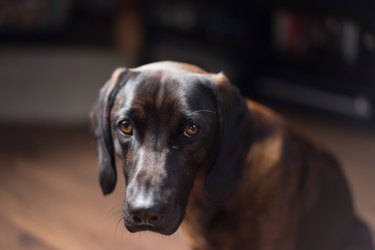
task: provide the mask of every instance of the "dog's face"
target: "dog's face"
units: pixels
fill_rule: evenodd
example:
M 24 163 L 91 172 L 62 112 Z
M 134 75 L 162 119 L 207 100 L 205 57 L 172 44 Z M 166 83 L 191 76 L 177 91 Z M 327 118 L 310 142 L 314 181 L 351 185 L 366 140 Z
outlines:
M 98 143 L 100 178 L 102 189 L 105 194 L 113 190 L 116 179 L 113 154 L 115 153 L 122 161 L 126 184 L 126 191 L 123 214 L 126 227 L 131 232 L 149 230 L 168 235 L 176 231 L 183 219 L 190 192 L 198 169 L 213 165 L 222 140 L 222 111 L 217 99 L 217 93 L 212 88 L 216 83 L 218 75 L 209 74 L 200 69 L 190 65 L 174 63 L 156 63 L 129 70 L 125 69 L 118 69 L 107 84 L 103 88 L 98 102 L 94 111 L 95 131 Z M 217 180 L 213 178 L 213 185 L 218 185 Z
M 166 234 L 171 234 L 176 230 L 183 218 L 184 211 L 197 169 L 214 149 L 213 144 L 218 127 L 218 120 L 216 104 L 214 97 L 201 82 L 207 79 L 201 79 L 196 75 L 178 72 L 169 72 L 157 70 L 142 70 L 131 73 L 126 85 L 118 92 L 111 116 L 114 145 L 117 154 L 123 162 L 123 167 L 127 185 L 124 209 L 124 217 L 127 229 L 132 232 L 142 230 L 151 230 Z

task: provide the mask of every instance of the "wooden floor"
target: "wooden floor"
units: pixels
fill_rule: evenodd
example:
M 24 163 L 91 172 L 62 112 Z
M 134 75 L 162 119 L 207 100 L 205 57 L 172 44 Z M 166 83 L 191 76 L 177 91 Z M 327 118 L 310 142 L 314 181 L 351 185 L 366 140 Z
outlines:
M 102 197 L 97 181 L 95 146 L 87 128 L 64 129 L 60 128 L 39 128 L 23 126 L 0 126 L 0 248 L 13 250 L 22 249 L 89 249 L 114 250 L 118 249 L 139 250 L 156 249 L 171 250 L 188 249 L 182 232 L 169 237 L 148 233 L 130 234 L 123 229 L 121 219 L 121 209 L 124 185 L 122 180 L 116 188 L 115 193 L 106 197 Z M 371 226 L 375 233 L 375 132 L 342 127 L 335 124 L 314 121 L 306 119 L 295 119 L 293 123 L 310 136 L 322 140 L 340 158 L 353 190 L 358 212 Z
M 124 183 L 120 182 L 114 194 L 107 197 L 102 196 L 97 182 L 95 146 L 86 128 L 82 129 L 32 129 L 25 127 L 7 129 L 1 129 L 0 169 L 0 249 L 65 249 L 69 250 L 80 249 L 100 250 L 123 249 L 136 250 L 159 249 L 171 250 L 186 249 L 184 239 L 180 233 L 169 238 L 150 233 L 132 234 L 125 232 L 120 221 L 123 196 Z

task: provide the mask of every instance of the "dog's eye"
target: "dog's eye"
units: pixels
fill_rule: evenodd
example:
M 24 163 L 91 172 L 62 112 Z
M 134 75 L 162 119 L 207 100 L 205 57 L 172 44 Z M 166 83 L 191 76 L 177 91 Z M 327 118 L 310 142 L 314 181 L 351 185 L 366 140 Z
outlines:
M 119 123 L 119 128 L 121 132 L 125 135 L 132 135 L 133 133 L 133 127 L 131 123 L 128 119 L 126 119 L 120 122 Z
M 199 133 L 200 129 L 200 127 L 196 124 L 192 123 L 188 123 L 185 128 L 184 133 L 185 136 L 187 137 L 191 137 L 195 136 Z

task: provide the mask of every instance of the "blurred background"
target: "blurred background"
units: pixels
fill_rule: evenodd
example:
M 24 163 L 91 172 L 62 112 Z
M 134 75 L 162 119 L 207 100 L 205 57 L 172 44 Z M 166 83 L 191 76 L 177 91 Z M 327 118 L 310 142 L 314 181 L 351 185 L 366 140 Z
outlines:
M 375 2 L 368 0 L 347 1 L 327 0 L 286 1 L 200 0 L 126 0 L 122 1 L 90 0 L 0 0 L 0 231 L 0 249 L 186 249 L 186 240 L 181 232 L 168 238 L 148 233 L 132 235 L 124 230 L 120 221 L 124 184 L 121 180 L 114 194 L 103 198 L 97 185 L 95 144 L 89 132 L 88 114 L 100 88 L 117 66 L 132 67 L 159 60 L 174 60 L 192 63 L 212 72 L 224 71 L 246 96 L 266 104 L 286 116 L 294 127 L 314 139 L 322 141 L 340 160 L 352 189 L 357 211 L 375 233 L 375 202 L 373 198 L 375 171 L 375 21 L 374 16 Z

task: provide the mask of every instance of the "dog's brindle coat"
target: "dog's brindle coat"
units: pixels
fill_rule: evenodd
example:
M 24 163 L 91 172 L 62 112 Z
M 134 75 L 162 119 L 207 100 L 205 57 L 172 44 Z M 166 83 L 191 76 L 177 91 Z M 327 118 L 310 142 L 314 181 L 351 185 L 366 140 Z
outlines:
M 115 154 L 121 159 L 126 182 L 126 191 L 123 214 L 126 227 L 131 232 L 149 230 L 168 235 L 175 232 L 183 220 L 190 237 L 192 249 L 219 250 L 223 249 L 276 250 L 363 250 L 372 249 L 370 235 L 365 225 L 360 222 L 354 214 L 349 190 L 345 180 L 334 158 L 322 147 L 305 139 L 292 130 L 282 118 L 261 105 L 249 100 L 245 100 L 223 74 L 211 74 L 193 65 L 173 62 L 159 62 L 132 69 L 118 68 L 101 90 L 99 98 L 92 112 L 92 117 L 98 148 L 100 182 L 104 195 L 112 192 L 116 183 Z

